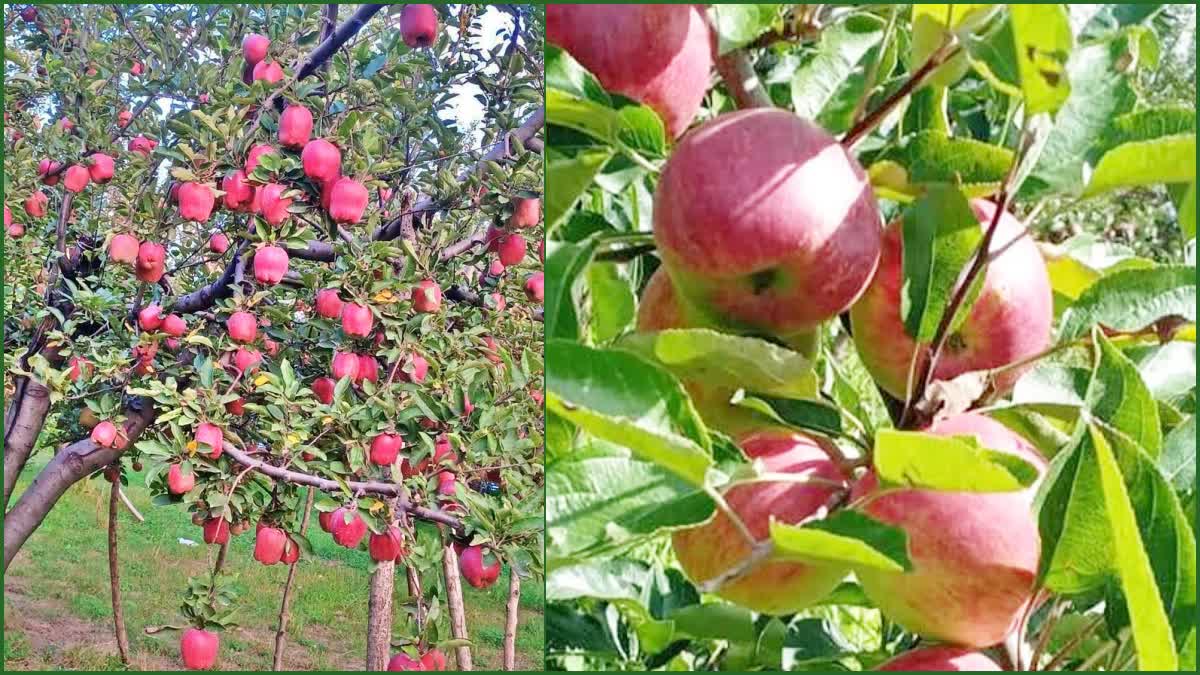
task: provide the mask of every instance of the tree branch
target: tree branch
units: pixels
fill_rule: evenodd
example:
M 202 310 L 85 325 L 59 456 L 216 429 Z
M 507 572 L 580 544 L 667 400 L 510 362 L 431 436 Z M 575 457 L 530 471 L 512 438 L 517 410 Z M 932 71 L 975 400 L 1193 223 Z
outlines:
M 739 49 L 716 59 L 716 67 L 720 75 L 725 82 L 730 93 L 740 108 L 772 107 L 773 103 L 761 83 L 745 50 Z

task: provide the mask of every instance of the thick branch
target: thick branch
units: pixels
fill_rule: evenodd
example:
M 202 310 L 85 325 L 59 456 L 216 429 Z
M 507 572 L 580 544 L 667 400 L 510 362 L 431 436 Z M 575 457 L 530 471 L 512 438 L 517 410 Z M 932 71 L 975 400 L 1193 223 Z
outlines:
M 336 492 L 342 490 L 342 483 L 308 474 L 274 466 L 253 458 L 236 446 L 227 442 L 224 446 L 224 453 L 240 464 L 272 478 L 298 485 L 312 486 L 327 492 Z M 409 502 L 401 487 L 393 483 L 349 481 L 345 483 L 352 491 L 397 498 L 397 508 L 407 512 L 414 517 L 447 525 L 456 529 L 461 529 L 462 525 L 459 519 L 442 511 L 413 505 Z
M 745 50 L 737 50 L 717 59 L 716 68 L 725 82 L 730 93 L 740 108 L 772 107 L 773 103 L 761 83 Z
M 116 461 L 123 453 L 123 449 L 101 447 L 89 439 L 82 439 L 61 450 L 39 474 L 4 518 L 4 571 L 8 568 L 16 554 L 65 492 L 78 481 L 103 467 Z M 123 427 L 129 446 L 133 444 L 155 417 L 156 413 L 147 400 L 139 399 L 141 408 L 131 411 Z
M 314 72 L 324 63 L 346 42 L 361 30 L 368 20 L 387 5 L 381 4 L 366 4 L 361 7 L 327 39 L 316 48 L 298 70 L 296 78 L 299 82 Z

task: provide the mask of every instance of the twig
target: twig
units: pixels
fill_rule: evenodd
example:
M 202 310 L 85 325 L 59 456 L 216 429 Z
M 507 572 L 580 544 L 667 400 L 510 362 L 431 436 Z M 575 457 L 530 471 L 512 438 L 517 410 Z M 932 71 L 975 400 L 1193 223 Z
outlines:
M 761 83 L 746 51 L 739 49 L 716 59 L 717 71 L 725 82 L 730 93 L 740 108 L 772 107 L 773 103 Z
M 1054 670 L 1069 658 L 1078 646 L 1095 632 L 1104 621 L 1104 617 L 1102 614 L 1097 616 L 1087 624 L 1066 643 L 1046 666 L 1042 670 L 1047 671 Z
M 117 487 L 117 493 L 120 500 L 129 511 L 132 516 L 140 523 L 145 521 L 144 517 L 136 508 L 129 499 L 128 497 L 118 485 Z

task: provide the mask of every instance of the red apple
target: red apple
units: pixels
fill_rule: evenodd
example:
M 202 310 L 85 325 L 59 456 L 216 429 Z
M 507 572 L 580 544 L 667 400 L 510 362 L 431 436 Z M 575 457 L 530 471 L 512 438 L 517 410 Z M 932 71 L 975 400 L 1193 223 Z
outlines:
M 318 315 L 330 319 L 335 319 L 340 316 L 344 305 L 338 294 L 338 291 L 334 289 L 324 289 L 317 292 L 315 299 L 315 310 Z
M 331 218 L 337 223 L 356 223 L 360 222 L 365 211 L 369 198 L 368 192 L 362 184 L 349 178 L 342 178 L 334 183 L 331 191 L 328 210 Z
M 280 562 L 287 540 L 285 533 L 280 529 L 272 527 L 262 527 L 257 531 L 254 552 L 254 559 L 265 565 L 272 565 Z
M 181 218 L 195 222 L 203 222 L 208 219 L 215 204 L 215 195 L 208 184 L 196 182 L 185 182 L 180 186 L 178 200 Z
M 249 343 L 254 341 L 257 336 L 257 320 L 254 314 L 244 311 L 239 311 L 232 314 L 226 321 L 226 325 L 230 338 L 236 342 Z
M 196 427 L 194 440 L 202 452 L 204 450 L 203 446 L 208 446 L 209 453 L 208 456 L 214 460 L 220 457 L 223 452 L 223 432 L 220 426 L 207 422 L 202 422 Z
M 234 362 L 236 370 L 243 373 L 251 372 L 257 368 L 262 359 L 261 353 L 257 350 L 243 347 L 239 347 L 234 356 Z
M 243 416 L 245 413 L 245 399 L 240 397 L 225 404 L 226 411 L 235 416 Z
M 419 384 L 424 382 L 428 373 L 428 362 L 420 354 L 414 353 L 409 353 L 396 365 L 399 369 L 395 376 L 404 381 Z
M 1050 345 L 1053 316 L 1053 301 L 1049 277 L 1044 260 L 1034 240 L 1016 218 L 1005 212 L 1000 219 L 990 249 L 991 253 L 979 296 L 961 325 L 948 339 L 933 372 L 934 379 L 948 380 L 967 372 L 1001 367 L 1040 353 Z M 902 223 L 897 219 L 885 231 L 879 268 L 865 294 L 851 310 L 850 315 L 855 343 L 865 365 L 880 386 L 897 398 L 906 399 L 909 370 L 915 348 L 914 340 L 906 333 L 900 311 L 902 276 Z M 970 204 L 983 229 L 989 225 L 995 212 L 994 203 L 984 200 L 975 200 Z M 1006 371 L 993 385 L 1002 392 L 1010 388 L 1024 371 L 1018 368 Z
M 483 350 L 485 357 L 490 361 L 494 363 L 502 363 L 503 359 L 500 355 L 500 348 L 493 336 L 485 335 L 482 339 L 485 346 Z
M 6 231 L 9 236 L 14 239 L 18 239 L 24 235 L 25 229 L 23 225 L 19 223 L 11 223 L 6 226 Z
M 230 531 L 229 522 L 221 518 L 210 518 L 204 521 L 203 530 L 203 538 L 206 544 L 224 544 L 228 542 Z
M 546 40 L 566 51 L 595 76 L 605 88 L 649 106 L 661 116 L 670 135 L 677 138 L 689 126 L 699 109 L 708 89 L 713 62 L 714 42 L 702 7 L 695 5 L 590 5 L 548 5 L 546 9 Z
M 387 668 L 388 671 L 419 671 L 424 669 L 422 662 L 403 653 L 398 653 L 389 660 Z
M 137 258 L 139 250 L 139 242 L 135 236 L 128 234 L 118 234 L 113 237 L 109 244 L 109 256 L 112 261 L 126 263 L 134 263 Z
M 854 485 L 851 505 L 875 519 L 905 531 L 911 572 L 886 572 L 864 568 L 855 572 L 867 595 L 888 619 L 923 637 L 967 647 L 983 648 L 999 643 L 1014 629 L 1032 598 L 1039 568 L 1040 542 L 1038 524 L 1031 507 L 1036 486 L 1013 492 L 955 492 L 900 488 L 880 490 L 873 472 L 869 472 Z M 1029 443 L 1000 423 L 973 411 L 936 421 L 927 431 L 943 436 L 970 435 L 991 450 L 1017 456 L 1044 472 L 1047 464 Z
M 140 134 L 129 141 L 128 147 L 129 151 L 141 154 L 145 157 L 149 157 L 157 145 L 157 142 Z
M 266 36 L 252 33 L 244 36 L 242 43 L 243 57 L 250 65 L 255 65 L 262 61 L 266 58 L 270 42 Z
M 419 48 L 426 48 L 432 46 L 436 39 L 437 25 L 437 12 L 431 4 L 409 4 L 402 7 L 400 25 L 402 38 L 407 46 L 414 49 Z
M 349 548 L 356 548 L 367 532 L 367 525 L 358 513 L 344 507 L 334 511 L 331 520 L 332 533 L 334 541 L 339 545 Z
M 218 254 L 222 254 L 228 250 L 229 244 L 229 240 L 225 234 L 219 232 L 211 235 L 209 239 L 208 246 L 211 251 Z
M 286 147 L 302 147 L 309 141 L 313 128 L 313 115 L 307 108 L 301 105 L 289 105 L 281 115 L 278 130 L 279 143 Z
M 79 356 L 72 356 L 68 362 L 70 367 L 68 372 L 70 381 L 75 382 L 90 377 L 93 368 L 91 363 L 86 358 Z
M 421 663 L 425 671 L 446 671 L 447 660 L 445 654 L 436 648 L 428 651 L 421 658 Z
M 949 671 L 986 672 L 1003 670 L 992 659 L 981 653 L 967 648 L 940 645 L 917 647 L 873 668 L 877 671 L 918 672 Z
M 48 204 L 48 198 L 44 193 L 39 190 L 31 194 L 23 203 L 26 213 L 33 218 L 40 218 L 45 215 Z
M 281 564 L 291 565 L 298 561 L 300 554 L 300 548 L 294 539 L 288 534 L 286 538 L 284 549 L 280 559 Z
M 327 377 L 321 377 L 314 380 L 311 388 L 318 400 L 325 405 L 329 405 L 333 400 L 336 381 Z
M 399 434 L 388 433 L 384 433 L 376 436 L 372 441 L 370 451 L 370 461 L 375 464 L 382 466 L 388 466 L 395 463 L 400 449 L 404 446 L 403 439 Z
M 493 554 L 488 553 L 492 558 L 492 562 L 488 565 L 483 547 L 479 546 L 469 546 L 464 549 L 459 557 L 460 570 L 463 576 L 471 586 L 481 589 L 491 586 L 498 578 L 501 571 L 501 561 Z
M 132 120 L 133 114 L 127 110 L 123 110 L 118 113 L 118 122 L 120 127 L 123 128 L 127 126 Z
M 81 165 L 73 165 L 66 170 L 64 180 L 64 186 L 69 192 L 78 193 L 84 190 L 90 181 L 90 175 L 88 169 Z
M 676 291 L 701 315 L 727 329 L 765 332 L 785 339 L 812 331 L 822 322 L 849 308 L 866 288 L 878 262 L 881 234 L 880 217 L 866 173 L 836 139 L 814 124 L 780 108 L 760 108 L 724 114 L 691 132 L 678 143 L 661 175 L 654 199 L 654 235 Z
M 185 667 L 195 670 L 205 670 L 211 668 L 215 663 L 219 645 L 219 636 L 215 633 L 195 628 L 190 628 L 182 633 L 180 645 L 181 654 Z
M 357 377 L 359 362 L 357 355 L 350 352 L 336 352 L 333 358 L 331 371 L 335 380 L 340 380 L 347 377 L 353 379 Z
M 104 447 L 112 447 L 117 436 L 117 428 L 112 422 L 105 420 L 96 425 L 92 430 L 90 436 L 91 440 L 98 445 Z
M 357 303 L 346 303 L 342 308 L 341 317 L 343 330 L 347 336 L 365 337 L 369 335 L 373 326 L 374 318 L 370 307 Z
M 282 69 L 277 62 L 263 60 L 253 67 L 252 75 L 254 81 L 264 81 L 270 84 L 275 84 L 282 80 L 284 74 Z
M 145 307 L 139 312 L 138 317 L 139 328 L 144 331 L 153 331 L 159 329 L 163 322 L 162 308 L 156 304 L 152 304 Z
M 140 280 L 150 283 L 157 283 L 165 272 L 165 250 L 162 245 L 147 241 L 140 244 L 135 264 L 135 273 Z
M 293 200 L 289 198 L 282 198 L 281 195 L 287 190 L 286 186 L 276 183 L 269 183 L 258 188 L 256 193 L 259 209 L 265 220 L 271 225 L 278 226 L 288 219 L 291 215 L 289 209 Z
M 261 283 L 269 285 L 277 284 L 287 273 L 289 261 L 288 254 L 283 248 L 271 245 L 263 247 L 257 250 L 254 259 L 254 270 L 255 278 Z
M 440 309 L 442 296 L 440 286 L 434 281 L 430 279 L 425 279 L 417 284 L 412 293 L 412 300 L 414 309 L 419 313 L 437 313 Z
M 389 527 L 387 532 L 380 534 L 371 533 L 369 538 L 368 547 L 371 558 L 377 562 L 396 561 L 402 557 L 404 552 L 402 531 L 394 525 Z
M 539 271 L 527 277 L 524 286 L 526 294 L 530 301 L 542 304 L 544 295 L 544 276 L 543 272 Z
M 520 264 L 523 260 L 526 254 L 526 243 L 522 235 L 515 234 L 502 234 L 494 240 L 495 250 L 498 254 L 499 260 L 505 267 L 511 267 Z
M 355 378 L 355 383 L 360 383 L 364 381 L 370 381 L 374 383 L 378 383 L 379 377 L 379 363 L 375 356 L 367 354 L 360 354 L 358 357 L 358 366 Z
M 172 464 L 168 471 L 167 479 L 168 489 L 171 494 L 179 495 L 187 493 L 194 487 L 196 479 L 195 474 L 190 472 L 185 475 L 180 464 Z
M 248 152 L 244 167 L 244 171 L 247 177 L 251 174 L 258 165 L 260 157 L 267 154 L 271 154 L 277 152 L 275 148 L 267 144 L 256 144 Z
M 179 316 L 175 314 L 170 314 L 163 319 L 161 326 L 162 331 L 169 336 L 174 337 L 182 337 L 187 331 L 187 326 L 185 321 Z
M 845 478 L 824 448 L 824 441 L 784 430 L 766 430 L 743 436 L 739 441 L 746 454 L 772 473 L 821 480 L 830 483 L 771 481 L 735 486 L 725 492 L 724 497 L 732 510 L 737 513 L 757 541 L 769 539 L 769 524 L 772 518 L 785 523 L 799 523 L 822 508 Z M 714 592 L 736 604 L 764 614 L 789 614 L 811 606 L 823 599 L 847 575 L 847 568 L 835 565 L 822 566 L 790 561 L 760 563 L 741 576 L 725 584 Z M 729 518 L 719 511 L 707 524 L 678 531 L 673 536 L 673 548 L 687 576 L 698 584 L 713 579 L 742 563 L 751 553 L 750 547 Z
M 301 154 L 301 159 L 305 175 L 316 180 L 327 181 L 336 178 L 340 173 L 341 154 L 337 147 L 325 139 L 314 139 L 306 144 Z
M 540 220 L 541 216 L 540 209 L 540 199 L 536 198 L 517 198 L 514 203 L 514 212 L 509 221 L 509 227 L 516 228 L 526 228 L 535 226 Z
M 90 155 L 90 164 L 88 168 L 90 179 L 97 184 L 103 184 L 109 182 L 112 178 L 114 174 L 114 160 L 112 156 L 104 153 L 97 152 Z
M 144 73 L 144 69 L 143 64 L 139 61 L 135 60 L 132 64 L 130 71 L 131 75 L 135 76 L 139 76 Z
M 236 170 L 226 175 L 222 180 L 221 188 L 225 193 L 223 198 L 226 208 L 233 210 L 245 209 L 253 199 L 254 189 L 247 181 L 247 173 L 243 170 Z

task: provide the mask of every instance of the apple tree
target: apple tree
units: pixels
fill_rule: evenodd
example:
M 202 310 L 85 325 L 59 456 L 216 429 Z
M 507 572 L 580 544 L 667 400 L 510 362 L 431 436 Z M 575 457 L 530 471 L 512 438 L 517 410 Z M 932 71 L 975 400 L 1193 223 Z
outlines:
M 548 156 L 547 161 L 547 585 L 550 664 L 561 669 L 1189 670 L 1195 668 L 1195 11 L 1179 5 L 564 5 L 547 7 Z
M 219 658 L 219 630 L 233 625 L 237 602 L 225 561 L 230 537 L 253 537 L 256 562 L 290 565 L 279 617 L 274 666 L 281 670 L 295 568 L 312 554 L 313 519 L 340 544 L 372 558 L 367 669 L 444 669 L 451 646 L 462 670 L 472 666 L 459 577 L 483 588 L 509 566 L 513 584 L 541 574 L 542 470 L 541 156 L 543 11 L 530 6 L 330 5 L 9 5 L 5 80 L 5 325 L 4 562 L 5 570 L 64 492 L 79 481 L 100 477 L 112 483 L 109 546 L 117 643 L 127 662 L 128 643 L 121 613 L 115 515 L 132 472 L 142 472 L 156 504 L 191 519 L 209 549 L 210 573 L 189 580 L 178 625 L 184 666 L 207 669 Z M 404 625 L 392 626 L 393 581 L 402 568 L 408 592 Z

